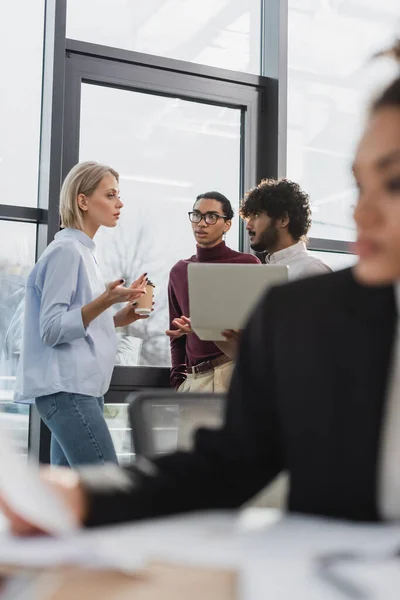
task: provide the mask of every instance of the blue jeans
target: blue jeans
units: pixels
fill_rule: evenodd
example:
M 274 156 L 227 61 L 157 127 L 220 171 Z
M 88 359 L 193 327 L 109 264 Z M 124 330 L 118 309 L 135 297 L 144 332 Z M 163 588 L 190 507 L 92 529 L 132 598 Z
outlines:
M 108 461 L 119 464 L 110 433 L 103 415 L 104 403 L 103 397 L 96 398 L 91 396 L 64 392 L 57 393 L 36 398 L 36 405 L 41 418 L 51 431 L 51 465 L 74 467 L 87 464 L 103 464 Z

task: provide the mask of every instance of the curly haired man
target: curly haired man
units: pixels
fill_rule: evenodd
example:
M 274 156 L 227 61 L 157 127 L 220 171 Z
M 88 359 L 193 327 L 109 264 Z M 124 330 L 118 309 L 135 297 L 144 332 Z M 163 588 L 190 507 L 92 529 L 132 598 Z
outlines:
M 246 229 L 249 234 L 251 248 L 257 252 L 267 252 L 266 263 L 285 265 L 289 266 L 289 280 L 320 274 L 331 271 L 330 267 L 321 260 L 312 256 L 308 251 L 305 243 L 311 224 L 311 213 L 308 195 L 302 190 L 298 184 L 286 179 L 276 180 L 268 179 L 262 181 L 259 185 L 246 194 L 241 210 L 241 216 L 246 222 Z

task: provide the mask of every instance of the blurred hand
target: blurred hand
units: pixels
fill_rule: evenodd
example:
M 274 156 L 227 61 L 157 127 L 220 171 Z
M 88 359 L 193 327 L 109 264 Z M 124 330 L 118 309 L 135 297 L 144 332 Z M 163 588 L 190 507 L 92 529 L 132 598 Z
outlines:
M 187 334 L 193 333 L 191 326 L 191 319 L 185 316 L 181 316 L 181 318 L 177 318 L 172 321 L 172 324 L 178 328 L 174 330 L 167 330 L 166 333 L 167 336 L 173 339 L 179 338 Z
M 41 478 L 61 499 L 74 516 L 77 524 L 81 525 L 86 515 L 87 508 L 85 494 L 80 482 L 78 474 L 71 469 L 58 467 L 46 467 L 41 470 Z M 42 535 L 48 533 L 23 519 L 11 509 L 0 495 L 0 509 L 9 522 L 11 531 L 16 535 L 23 536 Z
M 242 333 L 242 330 L 235 330 L 229 329 L 223 331 L 222 334 L 228 341 L 234 342 L 237 344 L 239 344 Z
M 131 324 L 138 320 L 148 319 L 150 315 L 140 315 L 135 312 L 136 302 L 128 304 L 114 315 L 114 321 L 115 327 L 123 327 Z M 152 312 L 155 310 L 152 308 Z M 152 304 L 154 305 L 154 301 Z
M 225 330 L 221 333 L 226 339 L 228 341 L 222 342 L 218 341 L 214 342 L 221 351 L 227 356 L 233 360 L 235 360 L 237 356 L 238 349 L 241 335 L 241 331 L 237 330 Z
M 108 300 L 111 305 L 123 302 L 129 302 L 139 298 L 146 293 L 147 278 L 147 274 L 143 274 L 140 278 L 133 282 L 128 288 L 123 285 L 126 280 L 122 279 L 112 282 L 107 285 L 106 295 Z

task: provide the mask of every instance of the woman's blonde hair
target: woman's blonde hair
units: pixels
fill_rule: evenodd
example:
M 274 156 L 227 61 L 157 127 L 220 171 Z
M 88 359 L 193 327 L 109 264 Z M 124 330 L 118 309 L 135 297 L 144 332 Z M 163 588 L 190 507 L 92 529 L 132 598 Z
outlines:
M 72 168 L 66 177 L 61 188 L 60 199 L 60 208 L 61 226 L 65 228 L 71 227 L 83 230 L 83 223 L 82 212 L 78 204 L 77 198 L 80 193 L 89 196 L 95 191 L 104 176 L 112 174 L 119 183 L 119 174 L 111 167 L 92 161 L 80 162 Z

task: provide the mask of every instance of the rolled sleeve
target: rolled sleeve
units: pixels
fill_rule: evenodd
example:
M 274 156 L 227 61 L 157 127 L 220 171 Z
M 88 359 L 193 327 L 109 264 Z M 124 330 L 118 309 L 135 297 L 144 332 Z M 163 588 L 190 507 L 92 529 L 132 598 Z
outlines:
M 63 342 L 69 342 L 75 339 L 81 338 L 86 336 L 86 330 L 83 323 L 81 306 L 67 311 L 61 314 L 61 320 L 60 329 L 63 333 Z

